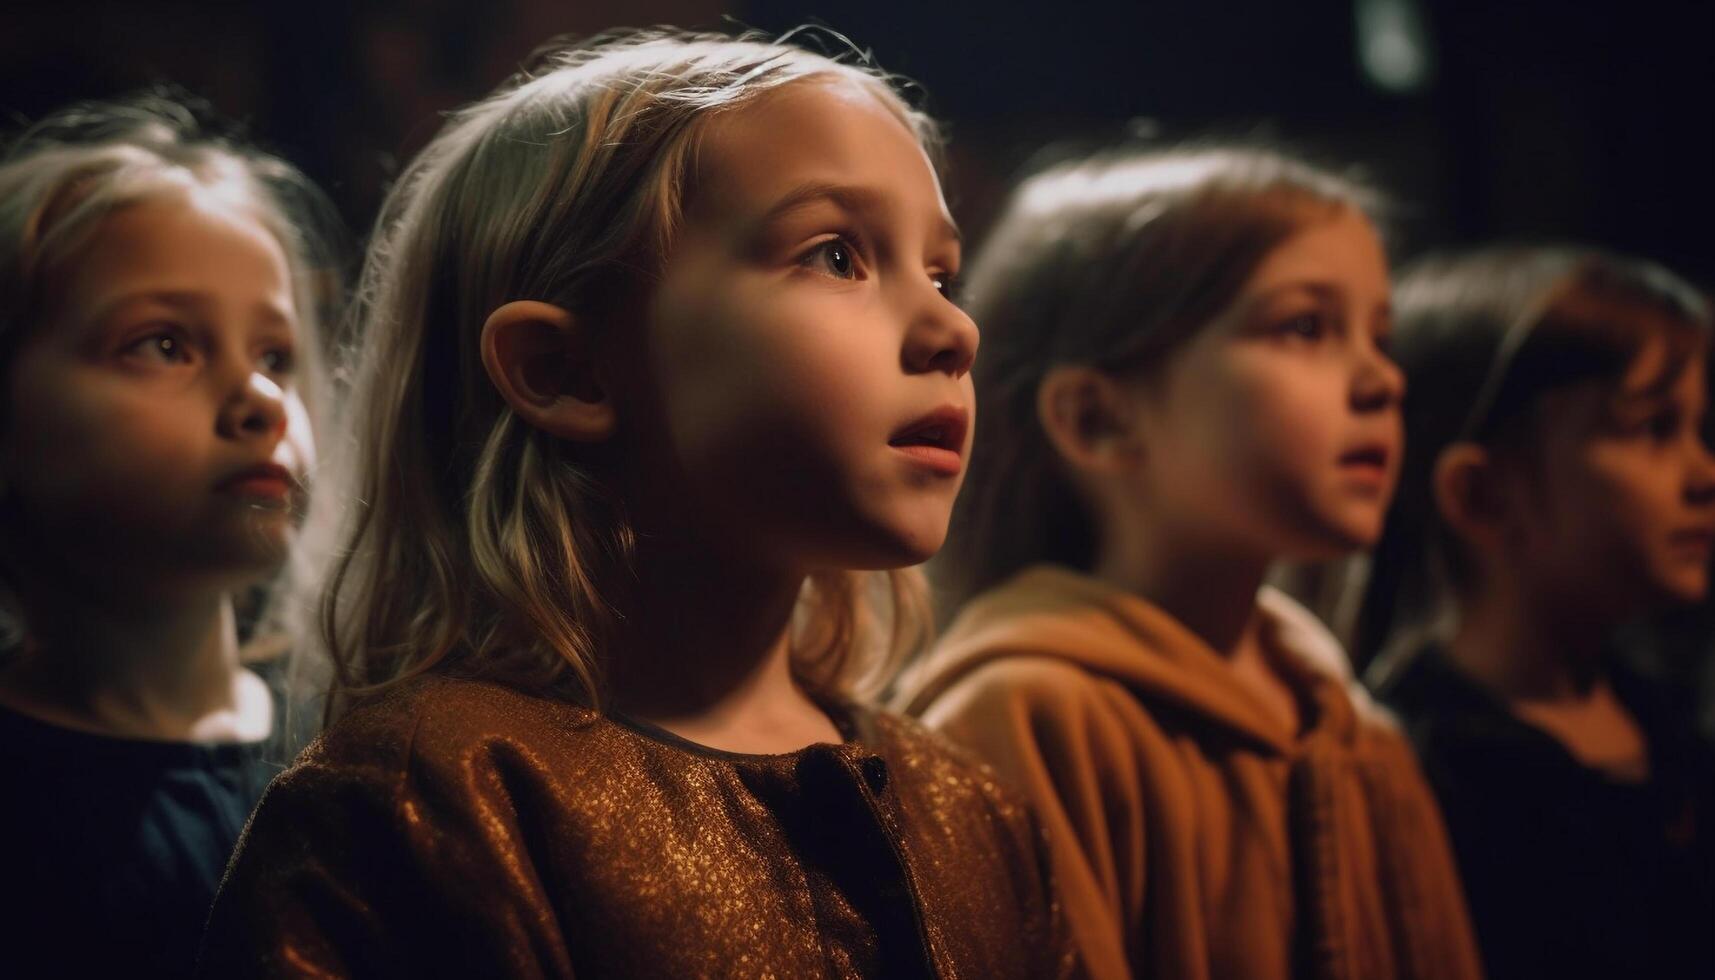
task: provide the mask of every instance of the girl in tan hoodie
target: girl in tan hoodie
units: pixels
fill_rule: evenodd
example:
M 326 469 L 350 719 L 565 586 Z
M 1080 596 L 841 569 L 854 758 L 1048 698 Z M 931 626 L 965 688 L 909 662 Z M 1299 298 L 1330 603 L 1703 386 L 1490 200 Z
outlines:
M 1333 558 L 1374 543 L 1401 460 L 1401 375 L 1386 355 L 1390 292 L 1386 258 L 1358 188 L 1304 165 L 1263 152 L 1211 150 L 1102 157 L 1046 172 L 1021 186 L 970 277 L 970 309 L 985 331 L 976 384 L 983 415 L 945 579 L 966 605 L 935 653 L 900 688 L 907 710 L 977 750 L 1032 794 L 1050 834 L 1066 909 L 1090 971 L 1100 977 L 1473 977 L 1480 971 L 1442 823 L 1405 740 L 1353 685 L 1342 650 L 1316 619 L 1262 581 L 1276 560 Z

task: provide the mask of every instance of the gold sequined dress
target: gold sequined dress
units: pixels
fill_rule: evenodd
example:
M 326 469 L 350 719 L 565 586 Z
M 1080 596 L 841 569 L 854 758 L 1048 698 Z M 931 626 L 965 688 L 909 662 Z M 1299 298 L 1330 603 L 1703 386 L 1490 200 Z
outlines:
M 246 830 L 211 915 L 199 970 L 206 977 L 1052 977 L 1072 968 L 1035 822 L 991 774 L 906 719 L 850 707 L 837 713 L 846 740 L 780 755 L 738 755 L 697 746 L 655 729 L 480 681 L 420 678 L 343 718 L 270 786 Z

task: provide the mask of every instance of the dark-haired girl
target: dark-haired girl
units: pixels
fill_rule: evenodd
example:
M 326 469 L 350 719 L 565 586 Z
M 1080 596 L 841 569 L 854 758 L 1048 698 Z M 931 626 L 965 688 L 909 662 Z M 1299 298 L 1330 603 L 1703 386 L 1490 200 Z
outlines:
M 1699 432 L 1707 409 L 1708 310 L 1691 289 L 1655 264 L 1597 252 L 1566 249 L 1506 249 L 1426 261 L 1400 283 L 1396 355 L 1409 376 L 1407 460 L 1402 486 L 1377 555 L 1359 626 L 1359 654 L 1379 654 L 1371 669 L 1384 697 L 1404 718 L 1446 814 L 1489 973 L 1499 977 L 1715 976 L 1715 948 L 1706 936 L 1715 915 L 1715 758 L 1643 678 L 1624 668 L 1611 639 L 1615 627 L 1653 610 L 1706 598 L 1715 536 L 1715 461 Z

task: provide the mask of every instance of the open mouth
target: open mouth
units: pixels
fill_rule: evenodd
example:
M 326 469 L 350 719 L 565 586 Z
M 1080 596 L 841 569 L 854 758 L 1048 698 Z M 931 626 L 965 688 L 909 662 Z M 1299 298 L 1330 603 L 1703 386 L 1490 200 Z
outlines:
M 1715 529 L 1692 528 L 1674 532 L 1671 536 L 1671 540 L 1678 545 L 1707 551 L 1715 547 Z
M 890 446 L 932 469 L 947 474 L 956 474 L 962 470 L 962 456 L 968 424 L 966 412 L 962 409 L 947 407 L 933 411 L 898 430 L 887 442 Z
M 1386 470 L 1390 454 L 1385 448 L 1378 446 L 1368 446 L 1349 451 L 1339 456 L 1339 465 L 1348 468 Z

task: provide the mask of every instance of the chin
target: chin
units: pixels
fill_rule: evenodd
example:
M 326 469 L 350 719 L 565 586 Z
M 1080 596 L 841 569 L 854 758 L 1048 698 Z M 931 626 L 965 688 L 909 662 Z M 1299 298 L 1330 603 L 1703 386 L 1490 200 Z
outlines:
M 1367 518 L 1359 520 L 1334 516 L 1325 519 L 1293 536 L 1294 540 L 1284 549 L 1282 557 L 1295 561 L 1328 561 L 1347 557 L 1353 553 L 1373 547 L 1380 538 L 1381 520 Z
M 930 544 L 914 538 L 896 538 L 844 564 L 853 570 L 868 571 L 883 571 L 909 567 L 921 564 L 932 558 L 940 549 L 942 539 L 938 537 Z
M 1329 522 L 1330 537 L 1338 540 L 1343 551 L 1367 549 L 1375 546 L 1380 539 L 1385 525 L 1385 509 L 1367 510 L 1357 513 L 1346 513 L 1333 516 Z
M 237 588 L 266 582 L 284 568 L 290 554 L 291 539 L 286 535 L 262 540 L 253 539 L 239 543 L 212 557 L 220 575 L 231 579 Z
M 945 541 L 951 512 L 951 506 L 928 507 L 917 501 L 918 506 L 890 508 L 871 508 L 857 516 L 857 525 L 847 539 L 839 564 L 855 570 L 880 570 L 907 567 L 923 563 L 938 553 Z
M 1709 595 L 1709 573 L 1705 570 L 1683 572 L 1669 577 L 1660 584 L 1660 589 L 1669 603 L 1674 605 L 1693 604 L 1703 601 Z

